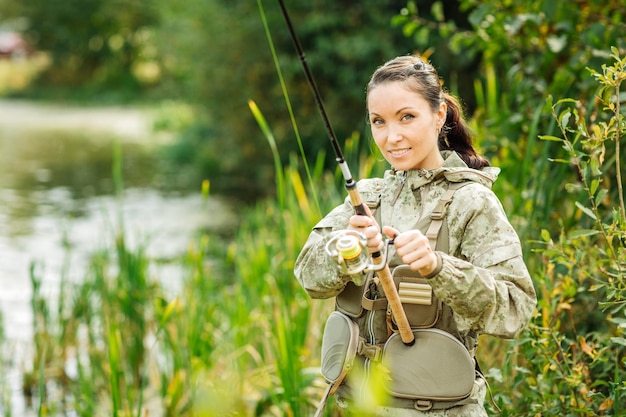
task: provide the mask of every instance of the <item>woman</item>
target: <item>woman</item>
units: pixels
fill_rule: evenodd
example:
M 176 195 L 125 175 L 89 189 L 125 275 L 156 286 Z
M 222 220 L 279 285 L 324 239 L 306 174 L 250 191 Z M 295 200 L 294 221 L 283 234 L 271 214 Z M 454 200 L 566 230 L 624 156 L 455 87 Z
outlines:
M 352 282 L 362 282 L 362 277 L 342 274 L 324 249 L 330 232 L 346 229 L 363 233 L 370 254 L 384 248 L 383 234 L 394 241 L 387 251 L 390 270 L 402 270 L 409 280 L 423 279 L 432 293 L 426 305 L 443 305 L 430 324 L 424 323 L 422 307 L 406 304 L 406 311 L 415 307 L 411 327 L 443 330 L 461 343 L 473 359 L 480 333 L 511 339 L 519 334 L 529 321 L 536 305 L 536 293 L 524 262 L 518 236 L 510 224 L 499 201 L 490 188 L 499 171 L 476 153 L 458 101 L 443 90 L 436 70 L 417 56 L 402 56 L 389 61 L 375 71 L 367 87 L 367 111 L 374 141 L 391 167 L 382 178 L 361 180 L 358 185 L 363 200 L 376 214 L 372 216 L 357 216 L 349 200 L 332 211 L 315 227 L 296 261 L 295 276 L 312 298 L 337 297 L 337 306 L 359 324 L 360 336 L 370 348 L 359 350 L 359 363 L 366 368 L 379 361 L 380 356 L 366 353 L 381 349 L 395 327 L 388 314 L 388 309 L 375 302 L 385 298 L 377 278 L 371 274 L 362 287 Z M 389 406 L 378 409 L 376 414 L 382 416 L 485 416 L 486 383 L 477 366 L 475 374 L 471 374 L 469 396 L 438 401 L 437 396 L 418 392 L 397 396 L 397 390 L 391 389 Z M 424 234 L 432 221 L 431 214 L 448 190 L 453 190 L 436 244 Z M 337 392 L 337 402 L 350 410 L 350 402 L 358 400 L 358 388 L 349 377 Z M 454 383 L 454 369 L 445 375 L 430 375 L 426 381 L 410 382 L 410 390 L 419 385 L 448 387 Z M 415 365 L 423 358 L 416 357 L 406 361 L 407 368 Z M 353 308 L 354 300 L 373 300 Z

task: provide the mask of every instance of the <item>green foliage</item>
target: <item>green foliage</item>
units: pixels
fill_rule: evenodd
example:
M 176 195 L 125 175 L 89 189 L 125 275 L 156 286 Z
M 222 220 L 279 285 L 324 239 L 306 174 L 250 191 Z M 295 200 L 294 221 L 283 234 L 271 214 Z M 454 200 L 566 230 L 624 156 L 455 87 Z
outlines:
M 250 200 L 275 193 L 272 165 L 273 158 L 247 107 L 249 99 L 255 101 L 272 123 L 272 130 L 284 165 L 298 148 L 289 113 L 286 109 L 267 41 L 263 40 L 264 30 L 257 5 L 251 1 L 219 1 L 201 2 L 193 0 L 182 4 L 167 2 L 161 3 L 162 21 L 157 38 L 163 57 L 165 77 L 161 87 L 167 95 L 186 98 L 199 108 L 199 125 L 208 127 L 206 132 L 196 129 L 185 134 L 180 140 L 194 143 L 186 148 L 195 150 L 188 157 L 193 160 L 200 159 L 204 177 L 211 179 L 217 193 L 237 194 Z M 390 29 L 389 17 L 401 7 L 403 1 L 393 0 L 381 1 L 368 0 L 353 4 L 334 2 L 286 2 L 313 73 L 318 83 L 337 136 L 342 140 L 365 127 L 364 100 L 364 87 L 373 68 L 380 64 L 392 54 L 404 54 L 411 50 L 410 41 Z M 298 115 L 298 128 L 305 154 L 315 155 L 328 147 L 328 139 L 276 1 L 265 1 L 263 5 L 287 88 L 290 92 L 294 113 Z
M 578 416 L 623 415 L 626 400 L 626 278 L 624 274 L 626 242 L 623 237 L 626 221 L 622 191 L 614 191 L 623 187 L 621 178 L 620 149 L 626 128 L 621 102 L 620 85 L 626 78 L 626 60 L 616 48 L 611 48 L 612 65 L 603 64 L 601 73 L 590 68 L 591 78 L 598 82 L 596 108 L 589 113 L 579 100 L 561 99 L 554 104 L 551 97 L 547 100 L 562 137 L 547 135 L 541 138 L 561 145 L 567 157 L 555 159 L 556 163 L 572 166 L 578 177 L 567 186 L 568 194 L 562 196 L 569 211 L 560 214 L 566 218 L 575 217 L 579 221 L 577 227 L 567 227 L 561 222 L 561 231 L 555 239 L 547 228 L 542 230 L 537 252 L 542 256 L 542 266 L 534 272 L 539 298 L 538 311 L 528 332 L 515 345 L 516 359 L 522 359 L 520 368 L 509 367 L 506 375 L 501 374 L 496 395 L 500 405 L 511 415 Z M 516 393 L 512 387 L 528 387 Z
M 305 415 L 312 410 L 324 387 L 318 375 L 320 331 L 331 304 L 311 303 L 292 277 L 293 262 L 309 231 L 322 214 L 343 199 L 340 174 L 324 175 L 327 141 L 292 46 L 276 9 L 268 7 L 267 17 L 303 140 L 301 154 L 317 156 L 308 182 L 301 179 L 302 165 L 294 155 L 293 115 L 284 115 L 282 100 L 254 1 L 154 2 L 159 18 L 119 23 L 111 10 L 111 29 L 95 25 L 113 39 L 122 26 L 154 35 L 147 44 L 157 47 L 163 73 L 162 92 L 171 97 L 190 101 L 197 118 L 174 148 L 177 159 L 197 172 L 192 181 L 211 178 L 212 190 L 250 190 L 251 198 L 274 190 L 278 196 L 244 211 L 234 241 L 224 243 L 219 236 L 203 236 L 181 261 L 186 273 L 180 295 L 165 294 L 148 273 L 150 261 L 142 250 L 127 247 L 122 230 L 111 249 L 93 256 L 91 274 L 77 287 L 63 282 L 56 311 L 41 296 L 40 272 L 32 267 L 35 357 L 25 383 L 43 414 L 73 408 L 78 415 L 96 415 L 104 408 L 111 413 L 138 415 L 148 399 L 156 398 L 164 415 Z M 340 139 L 345 137 L 344 151 L 356 178 L 363 178 L 384 167 L 355 132 L 363 119 L 363 88 L 373 68 L 390 57 L 416 49 L 432 59 L 452 90 L 467 100 L 480 146 L 504 172 L 495 187 L 527 247 L 525 252 L 539 295 L 538 311 L 527 333 L 509 344 L 486 369 L 501 416 L 562 416 L 622 415 L 626 396 L 626 366 L 624 252 L 624 203 L 621 165 L 623 133 L 624 26 L 621 2 L 486 1 L 410 1 L 394 20 L 398 32 L 388 29 L 388 17 L 402 5 L 367 1 L 354 5 L 341 2 L 294 2 L 288 5 Z M 246 105 L 255 101 L 272 123 L 260 132 Z M 54 30 L 75 25 L 52 25 L 67 9 L 48 10 L 52 5 L 42 5 Z M 76 373 L 67 376 L 65 359 L 76 359 Z M 489 357 L 494 351 L 487 342 L 478 353 Z M 14 10 L 27 10 L 32 4 L 10 3 Z M 84 39 L 96 36 L 76 22 Z M 82 70 L 76 58 L 67 58 L 72 70 Z M 75 23 L 77 6 L 63 18 Z M 55 398 L 51 386 L 65 393 L 63 401 Z M 84 46 L 66 43 L 67 54 Z M 91 75 L 109 80 L 108 69 Z M 159 23 L 154 32 L 141 30 L 152 23 Z M 98 63 L 93 49 L 84 57 Z M 569 98 L 545 102 L 548 96 Z M 93 1 L 93 11 L 105 6 Z M 114 52 L 101 49 L 106 59 Z
M 32 395 L 31 389 L 38 388 L 39 409 L 53 414 L 67 409 L 74 410 L 81 415 L 95 415 L 107 409 L 112 410 L 113 415 L 133 415 L 135 410 L 141 409 L 147 356 L 145 341 L 150 331 L 150 300 L 154 298 L 157 288 L 147 278 L 147 259 L 140 248 L 135 254 L 127 248 L 122 235 L 115 242 L 115 253 L 103 252 L 94 256 L 91 266 L 92 274 L 79 286 L 71 285 L 62 278 L 57 311 L 51 311 L 49 301 L 42 295 L 40 273 L 35 264 L 31 269 L 31 280 L 33 284 L 32 306 L 35 326 L 34 341 L 35 353 L 33 374 L 26 374 L 24 384 L 27 394 Z M 102 403 L 97 399 L 103 395 L 110 395 L 111 403 Z M 61 391 L 64 401 L 58 401 L 56 390 Z M 57 385 L 55 390 L 47 391 L 51 385 Z
M 50 1 L 31 0 L 15 5 L 4 5 L 4 11 L 10 13 L 6 16 L 26 20 L 25 37 L 36 51 L 45 52 L 50 56 L 50 64 L 43 74 L 45 86 L 93 86 L 92 91 L 104 91 L 112 87 L 118 90 L 139 91 L 141 77 L 138 71 L 142 65 L 155 60 L 156 56 L 151 48 L 151 29 L 158 23 L 158 15 L 154 1 L 122 0 L 107 1 L 101 0 L 86 0 Z
M 318 208 L 308 196 L 299 174 L 300 168 L 293 158 L 293 163 L 283 168 L 282 174 L 291 186 L 284 186 L 280 205 L 271 199 L 243 211 L 239 228 L 232 242 L 224 242 L 215 235 L 203 235 L 176 264 L 181 268 L 183 279 L 181 291 L 170 295 L 149 272 L 154 261 L 147 257 L 142 247 L 134 249 L 127 246 L 124 229 L 120 229 L 111 247 L 92 256 L 88 276 L 73 285 L 61 279 L 57 311 L 53 311 L 41 291 L 41 272 L 33 265 L 33 310 L 36 328 L 33 374 L 27 376 L 25 385 L 38 403 L 48 413 L 72 412 L 81 416 L 104 415 L 135 416 L 162 412 L 164 416 L 285 415 L 306 416 L 314 409 L 324 387 L 318 372 L 320 331 L 331 305 L 311 302 L 292 275 L 293 262 L 310 229 L 328 207 Z M 334 185 L 334 177 L 316 169 L 320 176 L 313 180 L 325 190 L 321 194 L 333 203 L 344 197 Z
M 284 179 L 281 198 L 266 200 L 244 211 L 234 240 L 227 244 L 207 234 L 191 247 L 182 262 L 186 276 L 180 293 L 170 297 L 147 274 L 150 261 L 141 251 L 128 249 L 122 236 L 116 238 L 114 250 L 93 257 L 90 277 L 75 287 L 63 287 L 58 312 L 54 314 L 41 296 L 37 270 L 33 269 L 36 364 L 32 387 L 48 387 L 53 380 L 64 390 L 64 405 L 44 390 L 39 396 L 42 408 L 52 412 L 71 407 L 80 415 L 93 415 L 104 408 L 120 415 L 137 415 L 156 399 L 165 416 L 280 415 L 305 416 L 313 411 L 324 387 L 319 375 L 319 345 L 324 322 L 333 304 L 310 300 L 292 277 L 293 263 L 311 228 L 325 212 L 344 198 L 336 179 L 315 168 L 312 184 L 318 185 L 320 208 L 312 202 L 299 174 L 301 168 L 294 158 L 289 165 L 275 164 Z M 575 229 L 561 222 L 557 237 L 545 227 L 534 244 L 539 261 L 532 270 L 539 298 L 538 310 L 528 330 L 519 338 L 504 345 L 507 352 L 486 368 L 495 402 L 503 416 L 585 416 L 622 415 L 626 397 L 626 320 L 623 195 L 613 189 L 621 186 L 618 151 L 626 128 L 619 98 L 621 83 L 626 77 L 626 61 L 614 47 L 612 64 L 590 72 L 597 85 L 596 111 L 588 112 L 577 99 L 547 101 L 562 134 L 545 136 L 541 139 L 561 145 L 567 157 L 554 159 L 555 163 L 572 166 L 578 174 L 562 197 L 571 212 L 560 213 L 567 219 L 574 217 L 580 221 Z M 76 375 L 66 376 L 64 358 L 79 358 Z M 366 177 L 375 162 L 371 155 L 358 171 Z M 489 356 L 493 352 L 489 343 L 481 343 L 480 355 Z M 331 400 L 325 415 L 340 415 Z M 358 145 L 345 149 L 351 156 Z M 258 109 L 253 107 L 259 120 L 264 120 Z
M 222 245 L 218 242 L 209 247 L 212 236 L 203 237 L 200 248 L 190 250 L 188 259 L 189 273 L 181 296 L 177 298 L 176 308 L 164 327 L 162 347 L 169 359 L 162 371 L 171 384 L 181 384 L 180 390 L 170 387 L 162 392 L 189 392 L 185 401 L 170 415 L 235 415 L 309 415 L 315 404 L 314 398 L 322 394 L 317 371 L 319 331 L 310 332 L 311 326 L 318 329 L 328 311 L 328 306 L 311 302 L 292 276 L 293 263 L 301 243 L 321 214 L 305 193 L 297 165 L 288 165 L 281 173 L 292 186 L 283 188 L 281 200 L 261 202 L 255 208 L 244 211 L 240 227 L 234 240 L 223 254 L 216 253 Z M 207 265 L 206 252 L 226 260 L 224 271 L 217 271 Z M 319 185 L 322 178 L 315 178 Z
M 561 186 L 576 175 L 567 166 L 548 164 L 548 157 L 559 153 L 558 143 L 537 142 L 537 134 L 553 135 L 557 129 L 545 104 L 545 98 L 550 94 L 561 97 L 572 97 L 583 100 L 593 96 L 595 87 L 593 80 L 587 76 L 587 67 L 598 70 L 608 57 L 607 46 L 626 47 L 623 36 L 625 22 L 622 16 L 623 5 L 616 0 L 563 2 L 548 0 L 485 1 L 460 0 L 435 2 L 431 7 L 420 1 L 409 1 L 406 8 L 393 20 L 406 34 L 414 39 L 417 49 L 426 52 L 440 70 L 453 92 L 458 91 L 462 98 L 473 104 L 472 125 L 479 139 L 478 144 L 496 166 L 500 166 L 507 181 L 497 181 L 495 188 L 523 239 L 533 238 L 531 232 L 544 226 L 547 221 L 555 225 L 553 214 L 562 211 Z M 472 84 L 475 90 L 469 94 L 460 88 Z M 576 218 L 563 218 L 568 225 L 576 224 Z M 459 24 L 459 12 L 468 18 L 464 24 Z M 466 72 L 454 73 L 466 67 Z
M 569 181 L 571 170 L 545 163 L 558 147 L 552 143 L 537 144 L 537 133 L 554 134 L 556 129 L 544 108 L 545 96 L 589 97 L 594 84 L 584 75 L 587 66 L 598 70 L 606 55 L 606 45 L 624 46 L 622 6 L 618 0 L 582 1 L 560 4 L 551 0 L 482 1 L 470 0 L 409 1 L 395 0 L 379 1 L 370 0 L 358 2 L 286 2 L 339 139 L 344 139 L 356 132 L 365 137 L 364 88 L 372 69 L 393 56 L 414 52 L 430 57 L 449 87 L 465 101 L 484 150 L 495 165 L 501 166 L 509 181 L 495 184 L 523 237 L 526 229 L 534 231 L 560 201 L 557 187 L 545 187 L 544 176 L 561 183 Z M 190 102 L 196 111 L 194 125 L 183 129 L 172 157 L 188 174 L 181 178 L 193 185 L 208 177 L 215 185 L 214 192 L 243 195 L 250 200 L 275 192 L 271 156 L 246 106 L 253 99 L 271 122 L 283 164 L 298 147 L 282 98 L 267 43 L 262 40 L 263 27 L 255 2 L 222 0 L 175 2 L 160 0 L 71 1 L 62 3 L 37 0 L 18 2 L 0 0 L 1 20 L 27 22 L 26 34 L 35 49 L 47 51 L 52 61 L 40 82 L 26 94 L 39 96 L 53 84 L 73 85 L 71 90 L 61 91 L 56 97 L 79 96 L 101 101 L 111 96 L 128 97 L 147 85 L 157 86 L 143 99 L 155 96 Z M 312 156 L 328 148 L 326 136 L 276 1 L 265 1 L 266 14 L 287 87 L 291 94 L 304 152 Z

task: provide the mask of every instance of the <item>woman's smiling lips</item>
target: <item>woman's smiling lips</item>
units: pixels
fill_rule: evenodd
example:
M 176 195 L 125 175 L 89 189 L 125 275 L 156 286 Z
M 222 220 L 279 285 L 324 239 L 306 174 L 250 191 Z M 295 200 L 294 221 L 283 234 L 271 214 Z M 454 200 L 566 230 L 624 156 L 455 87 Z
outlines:
M 397 157 L 401 157 L 408 153 L 411 149 L 412 148 L 406 148 L 402 149 L 396 149 L 387 151 L 392 155 L 390 156 Z

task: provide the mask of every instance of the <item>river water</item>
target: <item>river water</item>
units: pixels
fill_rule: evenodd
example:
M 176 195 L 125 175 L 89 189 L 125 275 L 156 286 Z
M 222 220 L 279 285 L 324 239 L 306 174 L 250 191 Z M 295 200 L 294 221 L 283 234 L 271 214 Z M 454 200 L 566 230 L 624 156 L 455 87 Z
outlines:
M 13 416 L 32 416 L 21 395 L 21 379 L 22 356 L 27 354 L 32 332 L 30 265 L 35 263 L 42 279 L 42 293 L 54 301 L 62 276 L 69 281 L 81 280 L 88 256 L 96 250 L 108 247 L 121 219 L 130 245 L 144 245 L 149 256 L 168 260 L 183 253 L 200 230 L 234 227 L 235 219 L 230 206 L 223 200 L 213 196 L 202 198 L 199 185 L 196 191 L 166 190 L 162 185 L 168 181 L 163 176 L 157 150 L 172 138 L 153 133 L 151 128 L 155 115 L 147 110 L 120 108 L 69 108 L 0 99 L 0 310 L 5 341 L 5 354 L 12 358 L 9 370 L 2 378 L 0 389 L 9 392 Z M 112 155 L 115 142 L 122 148 L 124 193 L 115 197 L 112 170 Z M 180 282 L 180 271 L 165 264 L 154 275 L 174 291 Z

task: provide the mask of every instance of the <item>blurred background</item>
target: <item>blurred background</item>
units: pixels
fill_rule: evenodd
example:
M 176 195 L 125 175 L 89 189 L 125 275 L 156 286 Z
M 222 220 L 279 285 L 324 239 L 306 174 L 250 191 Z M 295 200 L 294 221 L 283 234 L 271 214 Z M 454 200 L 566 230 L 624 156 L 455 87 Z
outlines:
M 291 267 L 309 229 L 325 212 L 344 198 L 326 133 L 276 1 L 241 0 L 64 0 L 0 0 L 0 303 L 3 356 L 0 366 L 0 415 L 148 415 L 247 415 L 307 416 L 323 388 L 317 376 L 319 331 L 331 305 L 312 306 L 292 278 Z M 578 331 L 621 336 L 597 308 L 598 297 L 587 292 L 592 282 L 561 288 L 562 276 L 545 270 L 552 262 L 534 254 L 543 229 L 554 235 L 588 225 L 572 200 L 562 197 L 581 176 L 570 166 L 550 162 L 569 158 L 558 141 L 539 141 L 539 135 L 559 135 L 559 126 L 546 101 L 549 96 L 579 99 L 581 116 L 600 111 L 598 80 L 589 74 L 611 64 L 611 46 L 624 55 L 626 18 L 621 0 L 555 2 L 550 0 L 419 0 L 305 1 L 285 0 L 339 141 L 345 143 L 348 161 L 357 177 L 381 173 L 386 167 L 372 150 L 365 115 L 365 86 L 373 69 L 397 55 L 420 54 L 434 63 L 448 90 L 461 98 L 481 151 L 503 171 L 495 189 L 522 239 L 533 276 L 550 276 L 548 287 L 537 278 L 538 289 L 569 295 L 543 313 L 556 318 L 565 308 L 585 313 L 557 332 L 579 347 Z M 495 388 L 501 406 L 529 415 L 560 415 L 569 403 L 556 393 L 549 400 L 541 396 L 544 409 L 522 406 L 524 395 L 507 394 L 506 384 Z M 501 369 L 495 360 L 511 357 L 509 347 L 496 346 L 492 374 L 524 379 L 512 369 Z M 266 33 L 268 29 L 296 118 L 290 118 Z M 269 122 L 276 153 L 248 107 L 252 99 Z M 613 410 L 605 400 L 619 391 L 601 391 L 604 396 L 572 416 Z M 225 373 L 236 388 L 227 393 L 214 384 Z M 279 327 L 281 313 L 292 317 L 298 328 Z M 614 162 L 619 152 L 608 147 L 601 158 Z M 612 164 L 603 172 L 616 175 L 620 167 Z M 326 415 L 340 415 L 331 403 Z M 580 383 L 567 391 L 581 392 Z

